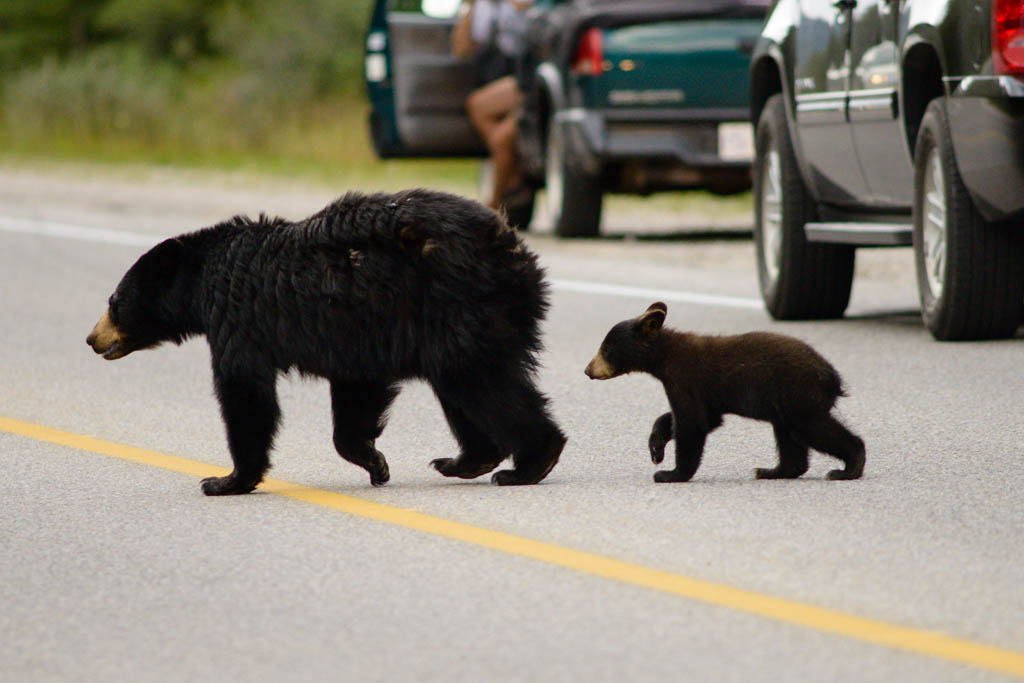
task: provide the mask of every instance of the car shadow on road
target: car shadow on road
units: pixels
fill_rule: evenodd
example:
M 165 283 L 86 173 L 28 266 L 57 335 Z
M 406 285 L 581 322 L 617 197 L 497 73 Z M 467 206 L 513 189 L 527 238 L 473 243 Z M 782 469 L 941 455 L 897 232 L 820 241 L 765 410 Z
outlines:
M 752 240 L 752 233 L 749 227 L 738 227 L 736 228 L 717 228 L 704 230 L 698 229 L 686 229 L 664 232 L 624 231 L 611 230 L 594 237 L 583 239 L 589 239 L 597 241 L 631 241 L 654 242 L 679 242 L 748 241 Z
M 923 333 L 927 332 L 921 317 L 920 309 L 905 309 L 903 310 L 859 311 L 852 313 L 848 313 L 844 316 L 844 320 L 855 321 L 875 322 L 902 327 L 910 327 L 919 328 Z M 980 340 L 982 342 L 993 342 L 1024 339 L 1024 327 L 1020 327 L 1014 335 L 1008 339 Z M 973 343 L 969 341 L 960 343 Z M 978 344 L 978 339 L 973 342 Z
M 920 311 L 917 309 L 904 309 L 902 310 L 874 310 L 860 311 L 852 313 L 848 313 L 843 317 L 848 320 L 883 322 L 903 326 L 908 326 L 923 327 Z

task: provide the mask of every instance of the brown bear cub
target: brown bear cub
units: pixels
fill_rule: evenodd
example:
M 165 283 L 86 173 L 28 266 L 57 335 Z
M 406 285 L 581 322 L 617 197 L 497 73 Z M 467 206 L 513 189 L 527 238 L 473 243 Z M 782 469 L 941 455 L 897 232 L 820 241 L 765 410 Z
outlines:
M 655 472 L 655 482 L 682 482 L 690 480 L 698 468 L 707 435 L 722 424 L 723 414 L 734 414 L 772 423 L 780 461 L 775 469 L 757 468 L 756 477 L 760 479 L 798 478 L 808 470 L 808 449 L 817 450 L 842 460 L 846 467 L 829 471 L 828 479 L 855 479 L 861 477 L 865 459 L 864 442 L 830 414 L 838 397 L 844 396 L 841 378 L 833 366 L 805 342 L 787 336 L 760 331 L 732 336 L 705 336 L 663 328 L 668 306 L 660 302 L 652 304 L 640 317 L 617 323 L 606 336 L 598 352 L 584 372 L 592 379 L 608 379 L 632 372 L 647 372 L 662 381 L 672 411 L 656 419 L 648 443 L 653 463 L 661 464 L 668 441 L 676 439 L 676 469 Z

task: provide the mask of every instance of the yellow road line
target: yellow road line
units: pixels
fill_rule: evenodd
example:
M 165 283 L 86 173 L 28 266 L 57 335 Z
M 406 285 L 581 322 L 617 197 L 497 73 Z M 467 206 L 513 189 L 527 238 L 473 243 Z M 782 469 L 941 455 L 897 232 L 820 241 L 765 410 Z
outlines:
M 326 508 L 539 561 L 637 586 L 858 640 L 1024 678 L 1024 653 L 999 648 L 927 631 L 890 624 L 658 570 L 610 558 L 397 508 L 353 497 L 268 478 L 260 486 L 261 490 Z M 30 438 L 199 477 L 225 475 L 228 469 L 191 460 L 64 431 L 0 416 L 0 430 Z

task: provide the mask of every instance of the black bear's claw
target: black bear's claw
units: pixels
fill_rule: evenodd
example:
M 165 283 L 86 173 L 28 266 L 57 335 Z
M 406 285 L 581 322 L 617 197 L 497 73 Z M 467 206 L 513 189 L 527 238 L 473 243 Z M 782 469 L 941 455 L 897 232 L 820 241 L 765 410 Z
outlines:
M 431 467 L 440 473 L 447 476 L 447 471 L 455 460 L 454 458 L 438 458 L 430 461 L 429 466 Z

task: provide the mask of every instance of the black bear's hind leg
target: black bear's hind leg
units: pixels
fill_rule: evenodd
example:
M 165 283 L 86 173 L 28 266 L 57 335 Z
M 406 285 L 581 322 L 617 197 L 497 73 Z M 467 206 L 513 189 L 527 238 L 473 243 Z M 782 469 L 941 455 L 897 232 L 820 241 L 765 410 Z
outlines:
M 499 396 L 506 407 L 506 414 L 496 413 L 497 418 L 504 418 L 502 427 L 497 433 L 504 435 L 500 442 L 511 444 L 513 468 L 496 472 L 492 476 L 492 483 L 501 486 L 536 484 L 545 478 L 558 462 L 567 439 L 550 416 L 546 398 L 534 385 L 530 378 L 518 377 L 511 380 Z
M 233 472 L 226 477 L 210 477 L 202 480 L 201 486 L 203 493 L 210 496 L 243 494 L 251 492 L 260 482 L 269 466 L 269 453 L 278 425 L 280 415 L 274 383 L 274 375 L 260 379 L 232 377 L 214 375 L 215 387 L 227 433 L 228 444 L 234 466 Z
M 831 470 L 826 477 L 831 480 L 845 480 L 856 479 L 862 476 L 865 459 L 865 447 L 862 439 L 848 430 L 845 426 L 829 414 L 795 428 L 796 436 L 812 448 L 844 461 L 845 468 Z
M 671 412 L 666 412 L 655 420 L 653 425 L 648 444 L 652 462 L 657 465 L 663 461 L 664 457 L 664 450 L 666 446 L 673 438 L 673 420 Z
M 395 387 L 387 384 L 366 384 L 331 381 L 332 410 L 334 423 L 333 441 L 337 451 L 342 458 L 365 469 L 370 474 L 370 481 L 373 486 L 383 486 L 390 478 L 388 465 L 382 453 L 375 448 L 375 441 L 382 433 L 386 420 L 386 411 L 399 391 Z
M 431 461 L 430 465 L 444 476 L 471 479 L 488 473 L 495 469 L 507 456 L 490 437 L 475 426 L 460 402 L 454 397 L 438 394 L 445 415 L 451 430 L 460 446 L 460 454 L 455 458 L 439 458 Z
M 684 431 L 680 426 L 679 422 L 675 422 L 676 455 L 676 466 L 674 470 L 661 470 L 654 473 L 654 482 L 662 483 L 686 482 L 692 478 L 700 464 L 707 433 L 698 429 L 691 428 Z
M 492 475 L 492 483 L 500 486 L 521 485 L 529 485 L 538 483 L 546 477 L 558 462 L 567 438 L 546 414 L 542 418 L 538 417 L 531 428 L 533 433 L 521 439 L 513 454 L 513 469 L 499 471 Z
M 755 472 L 757 479 L 791 479 L 798 478 L 806 472 L 809 465 L 808 448 L 794 439 L 789 431 L 777 424 L 773 424 L 774 431 L 778 449 L 779 463 L 775 469 L 757 468 Z
M 448 381 L 435 385 L 438 395 L 457 400 L 462 412 L 478 434 L 485 435 L 497 447 L 495 467 L 508 453 L 512 456 L 513 468 L 496 472 L 492 475 L 492 483 L 503 486 L 535 484 L 545 478 L 558 461 L 566 439 L 548 413 L 547 400 L 536 388 L 524 368 L 513 365 L 499 371 L 483 373 L 477 381 Z

